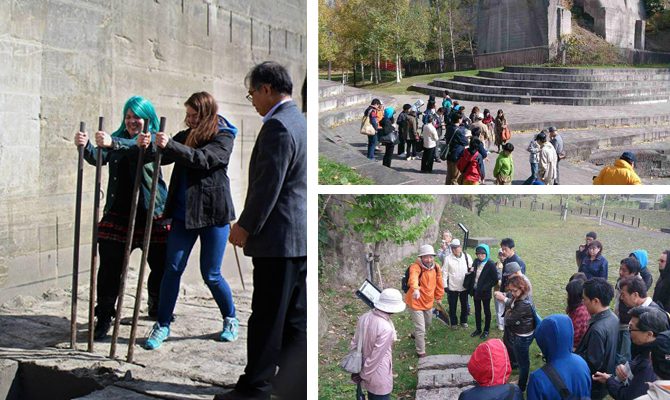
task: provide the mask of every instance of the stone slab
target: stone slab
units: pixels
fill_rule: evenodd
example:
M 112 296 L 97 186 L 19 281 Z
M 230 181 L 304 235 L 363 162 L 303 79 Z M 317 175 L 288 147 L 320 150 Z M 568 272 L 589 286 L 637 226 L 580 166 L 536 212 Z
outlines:
M 430 369 L 430 370 L 437 369 L 441 369 L 458 368 L 466 366 L 470 359 L 470 355 L 458 355 L 448 354 L 446 355 L 430 355 L 423 358 L 419 359 L 418 368 L 419 370 Z
M 438 369 L 419 369 L 418 374 L 417 389 L 422 388 L 458 387 L 462 387 L 473 383 L 474 381 L 467 368 L 463 367 L 458 368 Z
M 0 399 L 8 399 L 8 394 L 12 391 L 12 387 L 16 385 L 15 381 L 18 371 L 19 364 L 16 360 L 0 359 Z
M 467 390 L 473 386 L 468 386 L 460 388 L 447 387 L 435 389 L 417 389 L 415 399 L 418 400 L 458 400 L 459 397 L 462 391 Z
M 89 394 L 85 396 L 75 398 L 75 400 L 106 400 L 110 399 L 121 400 L 147 400 L 156 399 L 156 397 L 144 395 L 133 391 L 114 386 L 110 386 L 100 390 L 96 391 Z

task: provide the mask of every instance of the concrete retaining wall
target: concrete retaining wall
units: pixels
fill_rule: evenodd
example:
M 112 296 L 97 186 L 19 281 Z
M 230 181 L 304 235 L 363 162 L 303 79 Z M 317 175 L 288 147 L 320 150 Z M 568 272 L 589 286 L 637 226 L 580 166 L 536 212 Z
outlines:
M 61 257 L 61 271 L 56 270 L 56 241 L 62 250 L 71 246 L 77 157 L 71 137 L 82 119 L 92 128 L 99 114 L 106 117 L 108 132 L 121 125 L 123 104 L 130 95 L 143 95 L 153 102 L 159 115 L 168 117 L 167 130 L 173 133 L 183 128 L 183 103 L 192 92 L 207 90 L 219 101 L 220 110 L 239 130 L 229 169 L 234 200 L 238 210 L 242 208 L 246 187 L 248 158 L 262 120 L 245 98 L 244 76 L 252 66 L 264 60 L 274 60 L 286 65 L 293 80 L 295 98 L 300 105 L 300 89 L 306 74 L 306 0 L 263 0 L 251 2 L 231 2 L 220 0 L 165 0 L 161 1 L 101 0 L 25 0 L 0 3 L 0 117 L 0 171 L 0 274 L 0 290 L 66 274 L 65 260 Z M 94 167 L 85 167 L 82 243 L 90 242 L 91 211 Z M 20 265 L 12 262 L 17 256 L 32 256 L 34 262 Z M 19 273 L 10 274 L 10 268 L 21 269 Z

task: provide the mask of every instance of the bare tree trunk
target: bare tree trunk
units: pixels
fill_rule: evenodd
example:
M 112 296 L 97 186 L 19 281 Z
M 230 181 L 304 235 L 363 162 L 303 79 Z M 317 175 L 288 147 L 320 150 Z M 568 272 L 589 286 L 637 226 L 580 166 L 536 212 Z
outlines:
M 475 63 L 475 57 L 473 45 L 473 38 L 471 32 L 468 31 L 468 39 L 470 50 L 473 66 Z
M 443 35 L 440 10 L 440 2 L 436 1 L 435 3 L 437 19 L 438 36 L 439 48 L 439 52 L 440 72 L 444 72 L 444 67 L 445 67 Z
M 401 61 L 400 56 L 398 53 L 396 56 L 396 82 L 399 83 L 400 83 L 402 78 L 401 71 Z
M 363 81 L 365 77 L 364 72 L 364 64 L 362 60 L 361 59 L 360 65 L 361 69 L 361 73 L 362 81 Z
M 454 44 L 453 25 L 453 19 L 451 7 L 448 7 L 449 26 L 450 34 L 450 41 L 452 54 L 453 64 L 453 71 L 456 71 L 457 67 L 456 65 L 455 50 Z
M 381 56 L 380 49 L 378 49 L 377 52 L 377 68 L 376 72 L 377 74 L 376 78 L 376 82 L 378 85 L 381 81 Z
M 331 79 L 331 75 L 332 63 L 330 60 L 328 63 L 328 73 L 327 78 L 330 82 Z
M 371 73 L 370 77 L 370 81 L 371 83 L 374 82 L 374 77 L 375 75 L 374 70 L 375 72 L 375 68 L 376 62 L 375 64 L 375 59 L 374 56 L 371 65 L 370 73 Z

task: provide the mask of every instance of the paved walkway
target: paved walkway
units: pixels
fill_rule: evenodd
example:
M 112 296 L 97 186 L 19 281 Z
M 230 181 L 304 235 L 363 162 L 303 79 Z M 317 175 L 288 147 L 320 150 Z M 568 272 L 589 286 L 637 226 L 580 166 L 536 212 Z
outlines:
M 79 289 L 78 326 L 78 351 L 69 350 L 70 291 L 62 289 L 52 289 L 39 298 L 19 296 L 0 307 L 0 373 L 5 365 L 17 362 L 36 365 L 72 375 L 93 379 L 101 390 L 88 394 L 78 394 L 86 399 L 128 398 L 126 399 L 211 399 L 214 395 L 234 386 L 246 363 L 247 322 L 251 309 L 251 290 L 243 291 L 237 282 L 230 282 L 236 303 L 237 315 L 241 322 L 239 339 L 229 344 L 216 340 L 222 328 L 222 317 L 205 284 L 182 284 L 169 339 L 158 350 L 146 351 L 142 346 L 154 322 L 141 316 L 137 332 L 137 344 L 134 350 L 134 363 L 125 363 L 135 291 L 133 282 L 137 282 L 136 271 L 130 270 L 116 360 L 109 360 L 110 339 L 95 343 L 94 353 L 87 353 L 88 288 L 82 285 Z M 142 315 L 146 315 L 146 306 L 142 305 Z

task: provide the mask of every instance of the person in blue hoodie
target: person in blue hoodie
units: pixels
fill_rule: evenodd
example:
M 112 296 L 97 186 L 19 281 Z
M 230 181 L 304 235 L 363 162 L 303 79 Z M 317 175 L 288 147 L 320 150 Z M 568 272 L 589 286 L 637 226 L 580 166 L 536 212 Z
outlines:
M 643 249 L 635 250 L 628 255 L 631 257 L 635 257 L 640 263 L 641 270 L 640 271 L 640 275 L 644 281 L 647 287 L 647 290 L 651 289 L 653 281 L 653 277 L 651 273 L 647 270 L 648 256 L 648 252 Z
M 145 344 L 146 349 L 157 349 L 170 334 L 170 326 L 179 291 L 180 279 L 186 267 L 190 253 L 197 239 L 201 241 L 200 268 L 203 279 L 210 290 L 223 318 L 223 329 L 219 336 L 220 341 L 229 342 L 237 339 L 239 325 L 230 287 L 221 274 L 221 266 L 230 230 L 230 221 L 236 219 L 227 170 L 237 130 L 227 119 L 217 114 L 218 108 L 215 98 L 206 92 L 199 92 L 192 95 L 185 103 L 186 112 L 185 121 L 188 128 L 172 137 L 160 132 L 156 135 L 156 143 L 163 153 L 163 164 L 175 163 L 171 178 L 164 215 L 172 219 L 171 230 L 168 237 L 165 272 L 162 280 L 157 319 Z
M 492 289 L 498 282 L 496 263 L 490 259 L 490 247 L 486 244 L 482 244 L 477 246 L 475 250 L 476 258 L 473 263 L 474 284 L 473 291 L 473 296 L 475 311 L 476 330 L 472 332 L 471 337 L 479 336 L 482 339 L 486 339 L 489 334 L 491 319 L 491 311 L 490 306 L 492 295 Z M 482 307 L 484 312 L 484 328 L 482 332 L 481 317 Z
M 572 353 L 573 339 L 573 325 L 569 316 L 556 314 L 544 318 L 535 332 L 535 339 L 546 360 L 545 366 L 532 372 L 530 376 L 527 391 L 527 400 L 561 400 L 561 396 L 547 374 L 546 369 L 548 365 L 556 371 L 566 387 L 575 398 L 589 398 L 591 394 L 591 375 L 587 362 L 581 357 Z

